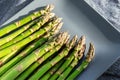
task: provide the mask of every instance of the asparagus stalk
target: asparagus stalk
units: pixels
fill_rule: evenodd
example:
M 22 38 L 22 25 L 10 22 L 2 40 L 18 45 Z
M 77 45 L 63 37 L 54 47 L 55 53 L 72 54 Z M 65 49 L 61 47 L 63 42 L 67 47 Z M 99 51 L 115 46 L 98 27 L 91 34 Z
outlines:
M 7 62 L 8 61 L 10 61 L 8 60 L 12 58 L 10 57 L 13 57 L 15 53 L 14 50 L 13 52 L 9 54 L 1 59 L 0 58 L 1 65 Z M 54 28 L 57 28 L 55 26 L 57 25 L 53 25 Z M 61 25 L 62 24 L 58 25 L 61 26 Z M 58 24 L 59 24 L 59 23 L 58 22 Z M 52 35 L 52 34 L 51 33 L 51 35 Z
M 81 44 L 77 44 L 76 46 L 70 55 L 63 64 L 54 74 L 54 75 L 51 76 L 49 80 L 56 80 L 61 74 L 70 64 L 73 60 L 74 58 L 74 54 L 77 54 L 79 50 L 80 49 L 76 49 L 78 48 L 82 45 Z M 77 36 L 76 37 L 77 39 Z
M 35 20 L 25 25 L 18 30 L 12 33 L 11 34 L 0 39 L 0 45 L 4 44 L 8 42 L 20 34 L 26 30 L 30 27 L 37 22 L 38 22 L 38 19 Z
M 56 52 L 62 47 L 63 43 L 62 41 L 62 43 L 56 46 L 48 52 L 46 54 L 40 58 L 33 64 L 24 71 L 21 75 L 17 77 L 17 80 L 23 80 L 27 78 L 32 72 L 46 60 L 52 55 Z M 67 38 L 65 41 L 66 43 Z
M 64 60 L 61 60 L 60 62 L 56 64 L 53 68 L 48 71 L 40 80 L 49 80 L 50 76 L 52 76 L 55 72 L 62 64 Z
M 78 43 L 79 44 L 75 47 L 76 48 L 74 49 L 78 51 L 73 51 L 76 53 L 70 54 L 74 56 L 74 60 L 72 62 L 63 73 L 59 76 L 57 80 L 65 80 L 66 78 L 72 70 L 77 64 L 78 62 L 82 57 L 84 53 L 85 49 L 85 38 L 86 37 L 82 36 Z M 60 71 L 60 73 L 61 73 L 61 72 Z
M 40 46 L 49 39 L 53 37 L 52 36 L 58 32 L 61 28 L 62 27 L 62 23 L 61 23 L 55 27 L 49 32 L 46 34 L 44 35 L 46 36 L 44 36 L 37 41 L 29 45 L 29 47 L 28 47 L 18 55 L 7 63 L 0 68 L 0 76 L 1 76 L 9 69 L 13 66 L 18 62 L 21 60 L 33 51 Z M 23 78 L 23 80 L 24 80 L 24 79 Z
M 38 60 L 28 68 L 19 76 L 18 77 L 16 80 L 23 80 L 27 78 L 35 69 L 43 63 L 46 59 L 45 60 L 46 56 L 42 61 L 42 58 L 41 58 Z M 53 53 L 51 54 L 55 53 L 59 48 L 60 50 L 60 45 L 56 46 L 55 46 L 53 51 L 51 51 L 45 54 L 51 53 L 49 54 Z
M 22 19 L 7 26 L 0 29 L 0 37 L 1 37 L 14 30 L 18 28 L 32 20 L 33 20 L 38 17 L 39 17 L 44 14 L 50 12 L 52 9 L 53 11 L 54 6 L 53 5 L 49 5 L 47 6 L 42 10 L 35 12 Z
M 52 22 L 48 23 L 45 27 L 42 28 L 38 31 L 28 37 L 27 37 L 21 41 L 19 41 L 19 42 L 15 44 L 0 51 L 0 58 L 5 56 L 9 54 L 14 51 L 14 54 L 13 55 L 20 49 L 27 44 L 35 39 L 39 37 L 48 31 L 52 29 L 51 28 L 58 24 L 61 20 L 61 18 L 55 18 Z M 1 63 L 2 65 L 2 60 Z
M 86 58 L 76 70 L 72 72 L 74 73 L 70 74 L 70 76 L 67 76 L 69 77 L 65 80 L 74 80 L 83 70 L 87 68 L 88 64 L 89 65 L 93 58 L 95 53 L 95 49 L 93 44 L 91 42 L 90 45 L 88 53 L 86 56 Z
M 33 33 L 45 24 L 50 18 L 54 16 L 54 14 L 52 12 L 51 14 L 47 14 L 41 17 L 40 18 L 38 22 L 39 23 L 35 23 L 37 24 L 33 26 L 32 27 L 21 34 L 16 37 L 12 40 L 11 39 L 7 41 L 9 41 L 9 42 L 5 44 L 4 43 L 2 40 L 0 43 L 0 49 L 2 49 L 11 45 L 18 42 L 19 41 L 25 38 Z M 10 40 L 11 40 L 11 41 L 10 42 Z M 3 44 L 4 44 L 4 45 L 3 46 Z M 2 46 L 1 47 L 1 45 L 2 45 Z
M 71 49 L 72 47 L 73 49 L 73 45 L 74 46 L 76 42 L 76 38 L 74 37 L 70 42 L 66 44 L 66 47 L 61 51 L 62 52 L 50 61 L 44 65 L 40 68 L 39 68 L 37 72 L 30 77 L 29 80 L 34 80 L 32 79 L 37 80 L 41 77 L 53 66 L 66 56 L 67 56 L 67 55 Z
M 39 58 L 44 55 L 44 54 L 50 50 L 55 46 L 59 44 L 61 44 L 62 40 L 63 42 L 67 35 L 67 33 L 61 33 L 59 36 L 48 42 L 43 45 L 39 48 L 34 51 L 26 57 L 23 59 L 10 69 L 4 74 L 1 76 L 1 80 L 7 80 L 8 79 L 13 80 L 26 69 Z

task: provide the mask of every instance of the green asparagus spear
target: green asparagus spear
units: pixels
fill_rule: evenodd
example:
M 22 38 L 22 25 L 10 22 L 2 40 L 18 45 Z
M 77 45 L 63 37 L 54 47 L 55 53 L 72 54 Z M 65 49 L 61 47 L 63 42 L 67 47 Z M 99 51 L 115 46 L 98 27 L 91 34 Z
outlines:
M 13 52 L 9 54 L 1 59 L 0 58 L 1 65 L 7 62 L 7 60 L 8 62 L 10 58 L 11 60 L 11 57 L 15 56 L 12 54 L 15 54 L 14 50 Z M 53 25 L 54 28 L 57 28 L 55 26 L 57 25 Z M 59 23 L 58 22 L 58 24 L 59 24 Z
M 46 36 L 44 36 L 37 41 L 36 41 L 33 43 L 28 46 L 30 47 L 28 47 L 23 51 L 20 53 L 14 58 L 0 68 L 0 76 L 1 76 L 9 69 L 22 59 L 32 52 L 33 51 L 40 46 L 49 39 L 53 37 L 52 36 L 58 32 L 61 28 L 62 27 L 62 23 L 61 23 L 55 27 L 49 32 L 46 34 L 44 35 Z M 23 80 L 24 80 L 24 79 L 23 78 Z
M 5 56 L 6 55 L 7 55 L 14 51 L 14 54 L 13 55 L 20 49 L 27 44 L 35 39 L 39 37 L 48 31 L 52 29 L 51 28 L 58 24 L 61 20 L 61 18 L 55 18 L 52 22 L 48 23 L 45 27 L 42 28 L 38 31 L 28 37 L 27 37 L 19 42 L 15 44 L 0 51 L 0 58 Z M 1 63 L 2 65 L 2 62 Z
M 32 26 L 32 27 L 21 34 L 16 37 L 12 40 L 5 44 L 2 42 L 0 42 L 0 48 L 2 49 L 11 45 L 18 42 L 19 41 L 27 37 L 33 33 L 45 24 L 50 18 L 54 16 L 54 14 L 52 12 L 51 14 L 47 14 L 41 17 L 40 18 L 38 23 L 35 24 L 37 25 Z M 3 46 L 3 44 L 4 44 L 4 45 Z M 1 47 L 1 45 L 2 45 L 2 46 Z
M 86 69 L 89 64 L 92 60 L 94 56 L 95 52 L 95 48 L 94 48 L 93 44 L 90 43 L 90 45 L 88 53 L 85 60 L 84 60 L 78 68 L 74 71 L 73 71 L 72 75 L 71 73 L 69 77 L 68 75 L 68 78 L 65 80 L 73 80 L 85 69 Z
M 74 67 L 76 66 L 78 62 L 82 57 L 84 53 L 85 49 L 85 38 L 86 37 L 82 36 L 78 43 L 78 44 L 75 48 L 75 50 L 78 50 L 73 52 L 75 52 L 75 54 L 71 54 L 74 56 L 74 60 L 72 62 L 63 73 L 59 76 L 57 80 L 65 80 L 66 78 Z
M 62 43 L 56 46 L 48 52 L 43 56 L 40 58 L 33 64 L 24 71 L 21 75 L 17 77 L 17 80 L 23 80 L 27 78 L 32 72 L 46 60 L 52 55 L 56 52 L 62 47 L 63 43 L 62 41 Z M 66 40 L 65 41 L 66 43 Z
M 10 69 L 4 74 L 1 76 L 1 80 L 7 80 L 8 79 L 13 80 L 26 69 L 33 63 L 36 61 L 37 61 L 37 59 L 41 57 L 47 52 L 53 48 L 55 46 L 59 44 L 61 44 L 62 41 L 66 38 L 67 34 L 68 33 L 61 33 L 60 35 L 52 40 L 49 41 L 43 45 L 39 48 L 34 51 L 26 57 L 23 59 Z
M 5 35 L 13 30 L 17 29 L 18 28 L 32 20 L 33 20 L 38 17 L 39 17 L 44 14 L 51 11 L 52 9 L 53 11 L 54 6 L 53 5 L 49 5 L 42 10 L 35 12 L 30 15 L 29 15 L 26 17 L 14 23 L 0 29 L 0 37 L 4 36 Z
M 67 55 L 71 49 L 72 47 L 73 49 L 73 45 L 74 46 L 76 42 L 76 38 L 75 37 L 68 43 L 67 43 L 65 48 L 61 51 L 59 55 L 58 55 L 50 61 L 44 65 L 40 68 L 39 68 L 37 72 L 30 77 L 29 80 L 34 80 L 32 79 L 37 80 L 41 77 L 53 66 L 66 56 L 67 56 Z
M 37 22 L 38 22 L 38 19 L 35 20 L 25 25 L 18 30 L 12 33 L 11 34 L 0 39 L 0 45 L 4 44 L 8 42 L 20 34 L 26 30 L 30 27 Z
M 70 55 L 69 57 L 68 55 L 68 57 L 63 64 L 54 74 L 54 75 L 51 76 L 49 80 L 55 80 L 59 77 L 57 76 L 60 76 L 63 71 L 68 67 L 73 60 L 74 58 L 74 54 L 77 54 L 79 50 L 75 49 L 78 48 L 80 45 L 81 44 L 78 44 L 79 46 L 76 46 Z M 77 40 L 77 36 L 75 36 L 76 38 Z
M 49 80 L 50 76 L 52 76 L 55 72 L 62 64 L 64 60 L 61 60 L 60 62 L 56 64 L 53 68 L 48 71 L 40 80 Z

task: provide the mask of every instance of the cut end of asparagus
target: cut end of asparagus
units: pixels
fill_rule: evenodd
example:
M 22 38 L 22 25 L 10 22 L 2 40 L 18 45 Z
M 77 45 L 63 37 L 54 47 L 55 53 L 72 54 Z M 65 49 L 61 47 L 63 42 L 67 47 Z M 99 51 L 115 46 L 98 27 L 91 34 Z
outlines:
M 50 11 L 52 11 L 54 9 L 54 5 L 52 4 L 50 4 L 46 6 L 45 10 Z
M 91 42 L 90 45 L 89 50 L 86 56 L 86 59 L 89 63 L 94 57 L 95 53 L 95 49 L 93 44 Z
M 76 35 L 75 35 L 70 42 L 69 42 L 65 45 L 70 49 L 75 45 L 78 38 Z

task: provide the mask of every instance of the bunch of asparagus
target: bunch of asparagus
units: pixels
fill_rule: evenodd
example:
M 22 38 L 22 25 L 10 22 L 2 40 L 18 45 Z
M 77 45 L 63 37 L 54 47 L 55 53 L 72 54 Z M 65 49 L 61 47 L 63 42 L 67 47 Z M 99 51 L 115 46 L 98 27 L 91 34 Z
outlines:
M 72 80 L 76 78 L 89 64 L 92 60 L 94 56 L 95 50 L 93 45 L 91 42 L 90 45 L 89 50 L 86 56 L 80 65 L 78 67 L 77 65 L 84 55 L 86 47 L 85 38 L 85 36 L 83 36 L 78 40 L 77 36 L 76 35 L 70 40 L 69 41 L 70 35 L 66 32 L 59 32 L 63 24 L 62 19 L 58 17 L 56 17 L 54 13 L 50 12 L 54 9 L 54 5 L 48 5 L 39 11 L 35 12 L 20 20 L 7 26 L 0 29 L 0 80 L 8 80 L 8 79 L 12 80 L 16 79 L 17 80 L 63 80 Z

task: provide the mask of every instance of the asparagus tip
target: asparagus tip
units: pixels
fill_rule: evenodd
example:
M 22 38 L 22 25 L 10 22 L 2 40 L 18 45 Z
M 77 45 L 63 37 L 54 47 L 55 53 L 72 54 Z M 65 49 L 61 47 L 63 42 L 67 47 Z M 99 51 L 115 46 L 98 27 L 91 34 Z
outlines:
M 86 59 L 89 63 L 94 57 L 95 53 L 95 49 L 93 44 L 91 42 L 89 48 L 87 55 L 86 54 Z
M 62 20 L 62 18 L 56 18 L 56 21 L 54 22 L 61 22 Z
M 53 31 L 55 31 L 55 33 L 59 32 L 59 31 L 61 28 L 63 24 L 62 22 L 60 23 L 55 27 L 54 26 Z
M 54 5 L 52 4 L 50 4 L 46 6 L 45 10 L 50 11 L 52 11 L 54 9 Z
M 83 47 L 85 44 L 85 36 L 84 36 L 80 37 L 80 38 L 77 43 L 74 49 L 78 51 L 80 51 Z
M 49 14 L 50 18 L 51 18 L 55 16 L 55 13 L 51 13 Z
M 63 22 L 61 22 L 57 25 L 61 28 L 63 26 Z
M 77 40 L 78 38 L 78 36 L 77 35 L 73 35 L 75 36 L 72 38 Z
M 66 38 L 68 34 L 67 32 L 64 32 L 59 34 L 57 39 L 55 40 L 59 43 L 63 42 Z
M 70 37 L 70 35 L 68 35 L 65 40 L 64 43 L 64 44 L 68 42 Z
M 75 36 L 71 39 L 72 40 L 65 45 L 71 49 L 75 44 L 77 40 L 77 36 Z
M 85 43 L 85 36 L 81 36 L 78 42 L 78 46 L 82 44 L 83 46 Z
M 85 44 L 85 36 L 82 36 L 81 39 L 83 44 Z
M 63 25 L 63 22 L 60 22 L 57 27 L 58 30 L 60 30 Z
M 78 54 L 80 60 L 83 56 L 86 48 L 86 45 L 84 44 L 80 51 L 79 50 Z

